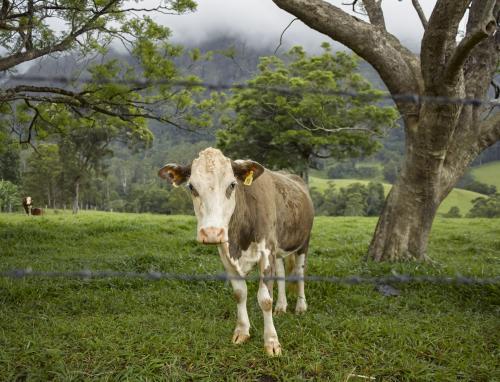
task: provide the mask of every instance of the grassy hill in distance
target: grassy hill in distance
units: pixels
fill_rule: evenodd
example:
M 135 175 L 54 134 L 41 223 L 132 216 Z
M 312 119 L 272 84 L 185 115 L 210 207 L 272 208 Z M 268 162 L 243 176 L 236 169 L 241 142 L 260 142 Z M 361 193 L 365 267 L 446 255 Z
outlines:
M 480 166 L 474 167 L 471 170 L 472 175 L 476 180 L 487 184 L 496 186 L 498 192 L 500 192 L 500 161 L 495 161 L 484 164 Z
M 484 197 L 484 195 L 471 191 L 455 188 L 442 203 L 438 211 L 439 215 L 448 212 L 451 207 L 456 206 L 460 209 L 460 213 L 464 215 L 468 213 L 472 206 L 472 200 L 479 197 Z M 315 177 L 310 177 L 310 187 L 315 187 L 322 192 L 327 188 L 328 182 L 332 182 L 336 185 L 337 189 L 344 188 L 353 183 L 360 183 L 366 186 L 370 181 L 366 180 L 350 179 L 326 179 Z M 387 183 L 382 183 L 386 197 L 392 186 L 393 185 Z

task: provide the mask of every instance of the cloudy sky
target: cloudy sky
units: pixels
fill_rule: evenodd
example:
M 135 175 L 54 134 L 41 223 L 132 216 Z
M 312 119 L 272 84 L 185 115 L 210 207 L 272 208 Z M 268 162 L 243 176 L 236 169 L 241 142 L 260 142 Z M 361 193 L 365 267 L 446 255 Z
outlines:
M 260 45 L 268 45 L 274 47 L 278 44 L 281 32 L 294 17 L 280 9 L 270 0 L 198 0 L 198 10 L 194 13 L 178 16 L 162 16 L 157 18 L 174 30 L 174 41 L 197 44 L 218 35 L 233 35 L 242 36 L 249 44 Z M 385 0 L 383 4 L 387 27 L 389 31 L 397 36 L 409 47 L 413 50 L 419 50 L 419 43 L 423 30 L 419 20 L 409 0 Z M 283 40 L 289 45 L 303 45 L 310 51 L 317 50 L 321 42 L 331 39 L 312 30 L 297 20 L 287 31 Z M 428 17 L 436 0 L 421 0 L 421 4 Z M 351 6 L 341 6 L 342 2 L 349 4 L 350 0 L 332 0 L 332 4 L 342 7 L 346 10 L 350 10 Z M 361 18 L 364 16 L 356 15 Z

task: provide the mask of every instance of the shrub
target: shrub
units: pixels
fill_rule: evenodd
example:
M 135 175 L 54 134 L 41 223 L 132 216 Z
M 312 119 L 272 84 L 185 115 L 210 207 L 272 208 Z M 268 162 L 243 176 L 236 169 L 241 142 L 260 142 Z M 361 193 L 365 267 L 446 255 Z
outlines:
M 460 213 L 460 211 L 459 207 L 455 206 L 454 206 L 450 208 L 450 209 L 447 213 L 443 214 L 443 217 L 448 218 L 458 218 L 462 217 Z
M 382 184 L 371 182 L 366 186 L 360 183 L 353 183 L 346 187 L 337 190 L 334 182 L 330 182 L 324 193 L 319 192 L 316 188 L 312 188 L 310 193 L 314 204 L 317 215 L 338 216 L 376 216 L 380 214 L 384 203 L 384 190 Z
M 492 218 L 496 218 L 500 217 L 500 194 L 496 192 L 496 194 L 489 197 L 481 197 L 477 198 L 472 201 L 473 206 L 467 215 L 467 217 L 473 217 L 471 218 L 479 217 Z

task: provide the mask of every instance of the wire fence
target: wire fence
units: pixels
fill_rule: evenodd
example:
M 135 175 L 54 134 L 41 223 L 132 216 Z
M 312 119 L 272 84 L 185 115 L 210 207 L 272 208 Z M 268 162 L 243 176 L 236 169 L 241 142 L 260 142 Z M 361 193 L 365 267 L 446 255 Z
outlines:
M 341 277 L 314 275 L 301 277 L 293 276 L 281 277 L 273 276 L 269 277 L 251 276 L 232 276 L 224 273 L 216 274 L 187 274 L 151 272 L 94 271 L 90 270 L 66 271 L 35 271 L 29 268 L 0 271 L 0 277 L 14 279 L 37 278 L 63 278 L 89 280 L 111 278 L 182 281 L 194 282 L 242 280 L 252 281 L 261 280 L 268 281 L 272 280 L 277 281 L 283 280 L 292 282 L 301 281 L 354 285 L 361 284 L 371 284 L 378 285 L 391 284 L 414 283 L 469 285 L 500 285 L 500 276 L 484 278 L 467 277 L 459 275 L 453 276 L 440 276 L 393 274 L 382 276 L 368 276 L 354 275 Z M 129 85 L 143 89 L 155 86 L 166 85 L 183 88 L 203 88 L 210 91 L 238 90 L 249 89 L 274 92 L 289 95 L 314 94 L 362 99 L 368 102 L 384 100 L 417 104 L 428 103 L 495 107 L 500 105 L 500 99 L 456 98 L 452 97 L 411 94 L 392 94 L 380 91 L 374 92 L 360 92 L 314 88 L 296 88 L 245 83 L 213 83 L 201 81 L 185 80 L 158 80 L 152 81 L 115 79 L 109 80 L 103 79 L 98 81 L 99 84 L 116 84 Z M 40 76 L 11 76 L 3 78 L 4 84 L 13 86 L 0 90 L 0 95 L 15 91 L 16 84 L 11 82 L 47 83 L 70 86 L 86 83 L 96 83 L 95 79 L 88 78 L 50 77 Z
M 340 277 L 315 275 L 305 276 L 289 276 L 285 277 L 275 276 L 266 276 L 262 277 L 257 275 L 241 276 L 233 276 L 225 273 L 211 274 L 186 274 L 157 272 L 153 271 L 149 272 L 94 271 L 90 270 L 68 271 L 35 271 L 31 269 L 16 269 L 5 271 L 0 271 L 0 277 L 13 279 L 36 278 L 58 278 L 90 280 L 112 278 L 141 279 L 155 281 L 162 280 L 195 282 L 240 280 L 253 281 L 261 280 L 266 281 L 282 281 L 295 282 L 299 281 L 316 282 L 323 282 L 333 284 L 345 284 L 349 285 L 368 284 L 390 284 L 421 283 L 445 285 L 500 285 L 500 276 L 485 278 L 466 277 L 461 275 L 451 276 L 410 275 L 393 273 L 385 276 L 367 276 L 353 275 Z
M 129 85 L 139 88 L 148 88 L 153 86 L 168 85 L 173 87 L 190 88 L 195 88 L 200 87 L 212 91 L 237 90 L 250 89 L 264 91 L 272 91 L 283 94 L 290 95 L 313 94 L 331 96 L 338 96 L 352 98 L 359 98 L 366 101 L 370 101 L 389 100 L 397 102 L 418 104 L 427 103 L 460 105 L 483 106 L 491 107 L 500 106 L 500 99 L 492 99 L 466 98 L 413 94 L 393 94 L 379 90 L 375 92 L 361 92 L 340 90 L 322 89 L 317 87 L 303 88 L 297 88 L 281 86 L 263 85 L 247 83 L 212 83 L 203 81 L 185 80 L 153 80 L 155 81 L 112 79 L 101 79 L 97 80 L 89 78 L 81 78 L 33 76 L 11 76 L 4 78 L 4 85 L 11 81 L 19 81 L 37 83 L 47 83 L 65 85 L 72 85 L 84 83 L 114 84 Z M 15 86 L 1 90 L 0 93 L 7 93 L 15 88 Z

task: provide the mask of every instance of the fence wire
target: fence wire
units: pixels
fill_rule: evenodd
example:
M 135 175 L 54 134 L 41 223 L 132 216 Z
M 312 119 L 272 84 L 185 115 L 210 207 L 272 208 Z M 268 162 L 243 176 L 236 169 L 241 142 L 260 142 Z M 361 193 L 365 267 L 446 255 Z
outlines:
M 491 107 L 500 106 L 500 100 L 496 99 L 461 98 L 455 97 L 437 96 L 414 94 L 391 94 L 387 92 L 368 93 L 339 90 L 323 89 L 316 87 L 297 89 L 290 87 L 263 85 L 244 83 L 213 83 L 201 81 L 185 80 L 165 80 L 143 81 L 144 80 L 103 79 L 96 80 L 88 78 L 51 77 L 37 76 L 11 76 L 4 79 L 4 85 L 11 81 L 18 81 L 39 82 L 68 85 L 74 85 L 80 83 L 88 83 L 111 84 L 131 85 L 138 88 L 146 88 L 159 85 L 169 85 L 173 87 L 190 88 L 200 87 L 212 91 L 235 90 L 250 89 L 264 91 L 272 91 L 283 94 L 291 95 L 314 94 L 336 96 L 340 96 L 350 98 L 360 98 L 367 101 L 391 100 L 397 102 L 420 104 L 424 103 L 449 104 L 457 105 L 457 104 L 477 106 L 487 106 Z M 15 87 L 13 83 L 13 87 L 2 90 L 0 94 L 12 92 Z
M 485 278 L 466 277 L 461 275 L 449 276 L 410 275 L 393 273 L 385 276 L 367 276 L 353 275 L 340 277 L 332 276 L 311 275 L 302 277 L 294 276 L 281 277 L 277 276 L 234 276 L 223 273 L 213 274 L 187 274 L 151 272 L 95 271 L 89 270 L 67 271 L 35 271 L 29 268 L 0 271 L 0 277 L 14 279 L 37 278 L 59 278 L 88 280 L 114 278 L 140 279 L 153 281 L 162 280 L 195 282 L 240 280 L 253 281 L 261 280 L 268 281 L 287 281 L 292 282 L 301 281 L 351 285 L 364 284 L 372 284 L 376 285 L 414 283 L 469 285 L 500 285 L 500 276 Z M 142 89 L 159 85 L 167 85 L 180 88 L 202 88 L 212 91 L 237 90 L 249 89 L 263 91 L 271 91 L 287 95 L 315 94 L 356 98 L 368 101 L 388 100 L 415 104 L 428 103 L 495 107 L 500 105 L 500 100 L 496 99 L 491 100 L 472 98 L 462 98 L 413 94 L 391 94 L 387 92 L 368 93 L 338 90 L 311 88 L 296 89 L 288 87 L 263 85 L 244 83 L 212 83 L 201 81 L 173 80 L 159 80 L 151 81 L 115 79 L 98 81 L 88 78 L 51 77 L 37 76 L 11 76 L 3 78 L 3 83 L 13 87 L 0 90 L 0 94 L 4 93 L 15 92 L 16 83 L 9 84 L 9 81 L 16 81 L 57 84 L 70 86 L 86 83 L 113 84 L 130 85 Z
M 261 280 L 266 281 L 283 281 L 294 282 L 301 281 L 351 285 L 366 284 L 397 284 L 414 283 L 468 285 L 495 285 L 500 284 L 500 276 L 485 278 L 468 277 L 459 275 L 453 276 L 439 276 L 417 275 L 398 274 L 394 272 L 390 275 L 380 276 L 367 276 L 353 275 L 340 277 L 315 275 L 305 276 L 289 276 L 285 277 L 275 276 L 269 276 L 261 277 L 257 275 L 241 276 L 235 276 L 224 273 L 210 274 L 186 274 L 157 272 L 153 271 L 149 272 L 98 271 L 87 270 L 71 271 L 36 271 L 29 269 L 16 269 L 4 271 L 0 271 L 0 277 L 13 279 L 36 278 L 59 278 L 88 280 L 112 278 L 139 279 L 155 281 L 161 280 L 194 282 L 244 280 L 249 281 Z

